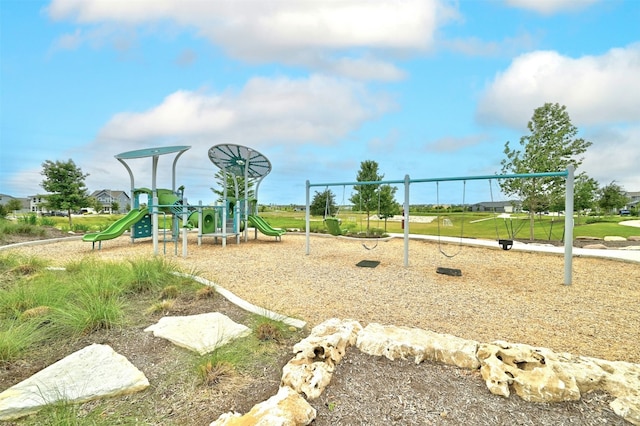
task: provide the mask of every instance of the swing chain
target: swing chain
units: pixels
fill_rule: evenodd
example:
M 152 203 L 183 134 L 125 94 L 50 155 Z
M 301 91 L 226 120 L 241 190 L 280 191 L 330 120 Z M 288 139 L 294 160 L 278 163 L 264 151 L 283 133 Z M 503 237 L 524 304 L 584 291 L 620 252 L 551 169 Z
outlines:
M 464 214 L 466 199 L 466 179 L 463 182 L 463 195 L 462 200 L 463 216 L 461 219 L 461 227 L 459 241 L 458 245 L 458 249 L 455 253 L 451 254 L 446 253 L 442 247 L 441 240 L 440 217 L 439 214 L 437 218 L 438 224 L 438 246 L 439 250 L 444 256 L 448 258 L 452 258 L 461 252 L 463 236 L 464 234 Z M 437 207 L 440 208 L 439 197 L 439 183 L 440 182 L 436 181 L 436 187 Z

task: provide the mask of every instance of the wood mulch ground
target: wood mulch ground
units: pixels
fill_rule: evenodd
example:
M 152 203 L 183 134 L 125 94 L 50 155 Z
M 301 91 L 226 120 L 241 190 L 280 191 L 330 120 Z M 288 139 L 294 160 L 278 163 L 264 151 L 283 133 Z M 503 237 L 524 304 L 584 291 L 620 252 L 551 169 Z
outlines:
M 160 252 L 187 271 L 211 280 L 251 303 L 307 321 L 310 328 L 331 317 L 357 319 L 363 326 L 372 322 L 421 328 L 484 342 L 503 340 L 550 348 L 554 351 L 640 363 L 640 311 L 636 308 L 640 295 L 640 264 L 609 260 L 575 257 L 573 265 L 573 286 L 563 286 L 563 256 L 557 255 L 451 245 L 442 247 L 454 258 L 447 258 L 439 252 L 437 243 L 411 240 L 409 247 L 409 267 L 403 267 L 403 240 L 395 239 L 379 243 L 374 250 L 366 250 L 360 242 L 321 236 L 312 237 L 309 256 L 305 251 L 305 235 L 286 234 L 280 243 L 263 235 L 237 245 L 233 240 L 224 247 L 207 237 L 199 247 L 193 234 L 189 236 L 188 257 L 183 259 L 180 245 L 174 255 L 174 244 L 160 245 Z M 338 370 L 331 385 L 319 400 L 313 403 L 319 413 L 315 424 L 549 424 L 625 424 L 608 409 L 606 395 L 594 393 L 576 404 L 527 404 L 512 396 L 508 399 L 490 395 L 476 372 L 465 372 L 443 366 L 386 361 L 364 355 L 353 349 Z M 16 248 L 11 251 L 45 257 L 58 267 L 84 256 L 108 260 L 123 260 L 153 255 L 150 241 L 131 243 L 127 236 L 103 243 L 102 250 L 91 250 L 91 244 L 76 240 Z M 460 277 L 437 274 L 436 267 L 461 269 Z M 376 268 L 362 268 L 355 265 L 363 259 L 380 262 Z

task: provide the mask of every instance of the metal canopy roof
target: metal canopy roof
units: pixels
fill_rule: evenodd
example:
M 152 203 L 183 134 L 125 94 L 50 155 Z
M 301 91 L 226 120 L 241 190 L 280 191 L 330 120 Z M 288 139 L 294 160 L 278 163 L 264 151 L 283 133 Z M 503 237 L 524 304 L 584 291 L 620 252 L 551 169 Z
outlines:
M 127 159 L 142 158 L 149 157 L 178 152 L 182 152 L 187 150 L 191 148 L 191 146 L 169 146 L 167 147 L 150 148 L 131 151 L 126 152 L 115 155 L 115 158 L 120 159 Z
M 236 176 L 252 178 L 263 178 L 271 172 L 271 163 L 263 154 L 253 149 L 244 146 L 233 144 L 220 144 L 211 147 L 208 152 L 209 157 L 213 164 L 226 171 Z

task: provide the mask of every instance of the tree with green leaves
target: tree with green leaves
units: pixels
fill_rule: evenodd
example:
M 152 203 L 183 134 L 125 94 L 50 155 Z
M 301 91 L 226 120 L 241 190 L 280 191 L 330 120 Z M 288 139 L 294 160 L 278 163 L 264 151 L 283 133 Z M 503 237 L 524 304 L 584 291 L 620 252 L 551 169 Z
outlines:
M 9 211 L 17 211 L 22 210 L 22 203 L 19 199 L 13 198 L 7 202 L 6 207 Z
M 11 212 L 13 212 L 18 211 L 22 209 L 22 202 L 18 199 L 12 198 L 3 206 L 4 210 L 4 214 L 1 214 L 2 218 Z
M 609 185 L 604 186 L 600 191 L 598 203 L 600 207 L 604 210 L 607 215 L 625 206 L 629 202 L 629 198 L 625 195 L 626 193 L 624 189 L 613 180 Z
M 112 201 L 110 206 L 111 208 L 111 213 L 118 213 L 120 206 L 119 202 L 114 200 L 115 201 Z
M 385 233 L 387 229 L 387 219 L 396 215 L 401 212 L 401 206 L 395 199 L 395 195 L 398 189 L 397 187 L 386 184 L 380 186 L 379 191 L 380 199 L 379 205 L 378 214 L 380 218 L 384 219 Z
M 598 182 L 594 179 L 587 176 L 586 173 L 580 173 L 575 177 L 574 190 L 574 209 L 578 214 L 576 224 L 580 224 L 580 219 L 581 213 L 594 207 L 599 188 Z
M 227 197 L 236 197 L 236 181 L 240 200 L 245 198 L 245 180 L 244 176 L 235 176 L 229 173 L 225 173 L 221 168 L 214 176 L 215 180 L 218 185 L 218 188 L 210 188 L 214 194 L 218 196 L 217 201 L 219 202 L 223 200 L 225 186 L 227 189 Z M 248 182 L 248 198 L 252 198 L 256 196 L 253 190 L 254 182 L 250 179 Z
M 336 215 L 338 210 L 337 209 L 335 200 L 335 196 L 331 190 L 328 188 L 321 192 L 315 191 L 312 201 L 310 205 L 310 213 L 311 215 L 327 217 Z
M 354 186 L 355 193 L 350 197 L 350 201 L 358 210 L 366 212 L 367 220 L 367 234 L 369 233 L 370 227 L 370 217 L 371 211 L 377 211 L 379 202 L 379 194 L 378 190 L 380 186 L 379 184 L 369 184 L 365 185 L 358 185 Z M 357 174 L 356 180 L 359 182 L 373 182 L 382 180 L 384 176 L 378 173 L 378 162 L 371 160 L 366 160 L 361 163 L 360 169 Z
M 88 201 L 88 195 L 85 183 L 85 178 L 89 175 L 83 173 L 80 167 L 77 166 L 70 158 L 67 162 L 46 160 L 42 165 L 43 169 L 41 173 L 45 178 L 41 183 L 42 188 L 48 192 L 46 204 L 50 210 L 60 210 L 67 211 L 68 215 L 70 230 L 72 227 L 72 217 L 71 212 L 79 209 L 85 206 Z
M 577 169 L 583 160 L 582 155 L 592 143 L 577 137 L 578 130 L 572 123 L 564 105 L 547 103 L 535 110 L 532 118 L 528 124 L 529 134 L 520 138 L 521 149 L 511 147 L 510 142 L 506 142 L 504 152 L 506 158 L 501 161 L 502 174 L 517 174 L 551 172 L 563 171 L 571 164 Z M 502 179 L 500 185 L 503 193 L 507 195 L 518 195 L 522 201 L 523 209 L 529 210 L 530 220 L 530 239 L 534 240 L 534 222 L 535 214 L 544 210 L 550 205 L 554 197 L 563 187 L 563 179 L 556 177 L 541 177 L 522 179 Z M 574 212 L 566 212 L 569 216 Z

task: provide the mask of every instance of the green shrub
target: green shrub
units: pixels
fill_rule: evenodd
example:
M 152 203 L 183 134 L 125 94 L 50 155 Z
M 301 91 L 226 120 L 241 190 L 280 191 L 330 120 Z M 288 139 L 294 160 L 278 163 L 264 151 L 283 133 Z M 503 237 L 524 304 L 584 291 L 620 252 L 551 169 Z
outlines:
M 77 293 L 74 301 L 63 308 L 56 310 L 53 317 L 53 321 L 57 331 L 65 336 L 68 333 L 75 336 L 86 335 L 98 330 L 105 329 L 110 329 L 123 324 L 124 318 L 124 303 L 117 295 L 117 291 L 115 292 L 103 289 L 99 284 L 96 286 L 90 286 Z
M 41 217 L 39 220 L 39 225 L 42 226 L 48 226 L 52 227 L 55 226 L 56 222 L 51 218 L 47 217 Z
M 32 225 L 37 225 L 37 216 L 35 213 L 31 213 L 18 217 L 18 223 Z
M 0 363 L 7 362 L 20 358 L 32 345 L 41 340 L 43 333 L 40 328 L 40 321 L 35 320 L 31 321 L 24 321 L 20 322 L 16 320 L 11 321 L 3 320 L 0 326 Z
M 90 231 L 90 226 L 86 224 L 76 223 L 75 222 L 72 226 L 73 228 L 73 232 L 86 232 Z
M 176 267 L 161 257 L 155 257 L 151 259 L 145 259 L 130 261 L 131 271 L 131 275 L 127 286 L 127 290 L 136 294 L 161 289 L 177 278 L 171 273 L 176 270 Z

